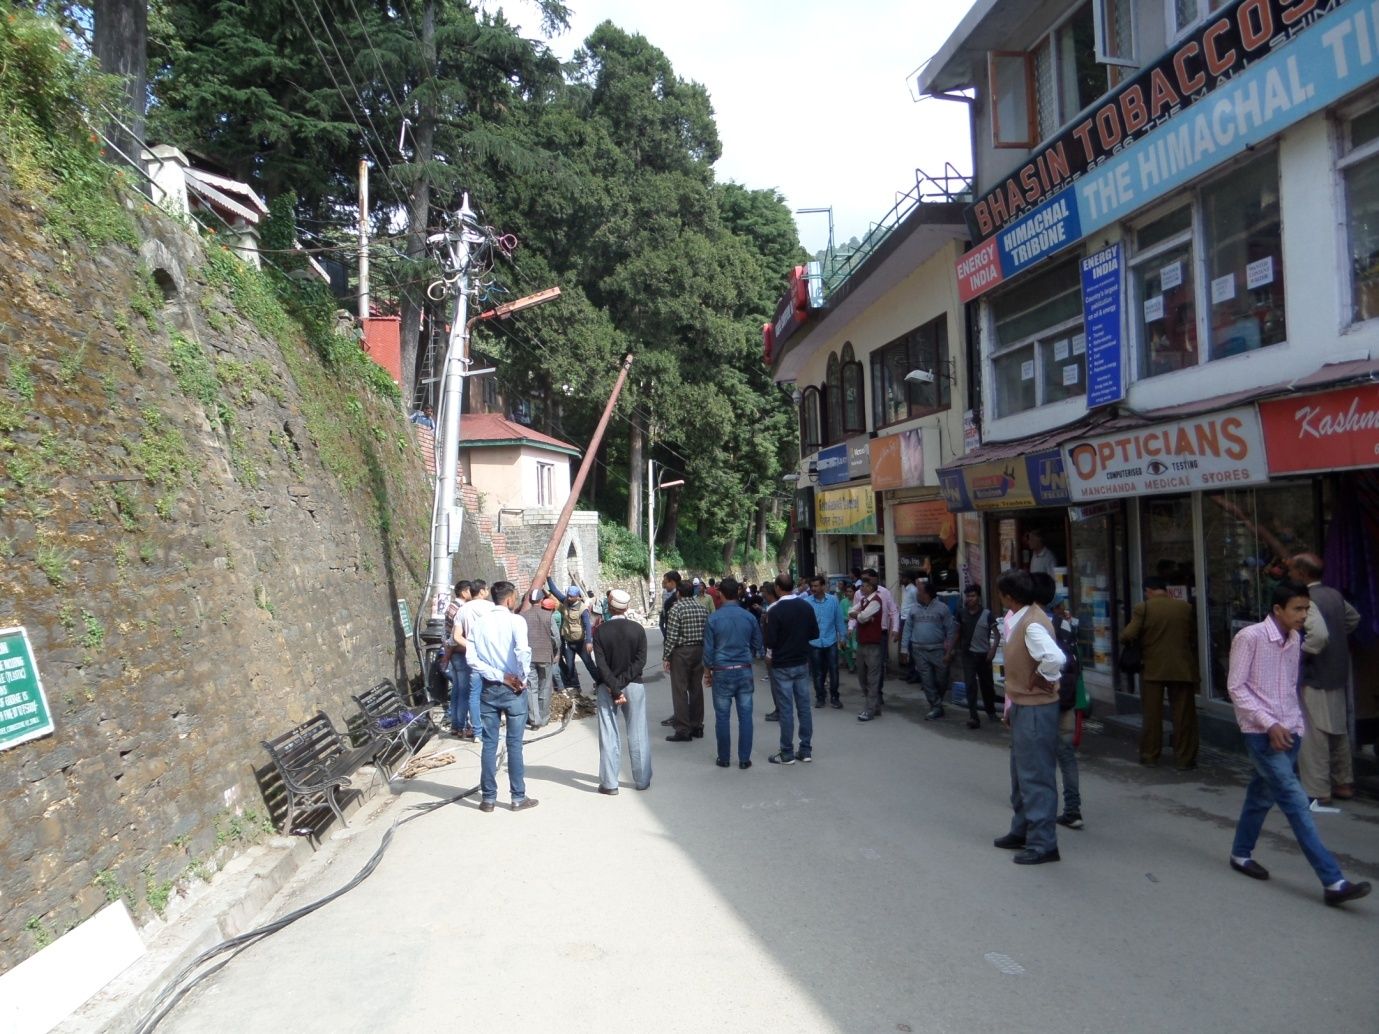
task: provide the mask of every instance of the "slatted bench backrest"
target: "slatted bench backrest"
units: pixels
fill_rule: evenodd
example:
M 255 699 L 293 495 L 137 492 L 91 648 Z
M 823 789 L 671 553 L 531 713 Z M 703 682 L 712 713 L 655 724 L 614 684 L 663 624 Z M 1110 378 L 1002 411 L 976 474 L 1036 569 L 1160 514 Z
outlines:
M 271 754 L 289 771 L 298 772 L 328 761 L 342 753 L 342 747 L 338 736 L 324 712 L 318 712 L 315 716 L 287 733 L 265 743 Z
M 388 681 L 381 681 L 366 692 L 355 697 L 365 714 L 374 719 L 395 714 L 405 706 L 394 685 Z

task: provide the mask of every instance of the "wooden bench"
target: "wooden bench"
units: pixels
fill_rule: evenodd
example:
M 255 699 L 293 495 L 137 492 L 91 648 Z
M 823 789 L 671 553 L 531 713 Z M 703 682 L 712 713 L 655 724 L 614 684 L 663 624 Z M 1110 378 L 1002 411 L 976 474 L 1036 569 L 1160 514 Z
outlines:
M 373 736 L 356 748 L 337 731 L 325 713 L 319 711 L 315 716 L 275 739 L 261 742 L 282 779 L 287 798 L 283 832 L 291 835 L 299 806 L 306 815 L 324 806 L 328 807 L 345 827 L 349 826 L 340 807 L 339 791 L 350 784 L 350 776 L 367 762 L 375 762 L 386 744 Z
M 400 750 L 402 760 L 395 770 L 400 770 L 416 753 L 436 730 L 430 707 L 407 704 L 392 681 L 382 680 L 365 693 L 351 696 L 360 709 L 362 721 L 359 726 L 366 736 L 384 742 L 378 756 L 382 758 L 392 752 Z

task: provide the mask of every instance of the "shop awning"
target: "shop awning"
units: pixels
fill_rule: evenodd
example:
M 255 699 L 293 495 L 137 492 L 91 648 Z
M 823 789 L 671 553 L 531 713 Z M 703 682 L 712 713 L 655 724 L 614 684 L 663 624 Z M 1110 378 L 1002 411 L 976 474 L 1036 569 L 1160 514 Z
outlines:
M 1193 416 L 1288 394 L 1312 391 L 1353 382 L 1379 380 L 1379 360 L 1365 358 L 1325 364 L 1306 376 L 1288 381 L 1282 381 L 1146 412 L 1147 422 Z

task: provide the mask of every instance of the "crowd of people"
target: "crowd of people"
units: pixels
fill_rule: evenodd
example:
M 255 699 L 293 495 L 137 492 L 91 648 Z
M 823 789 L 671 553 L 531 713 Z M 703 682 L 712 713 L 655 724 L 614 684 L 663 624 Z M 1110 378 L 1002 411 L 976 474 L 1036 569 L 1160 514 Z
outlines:
M 923 576 L 903 581 L 898 603 L 875 569 L 862 569 L 849 580 L 815 576 L 799 586 L 788 573 L 760 586 L 665 573 L 659 619 L 672 701 L 667 742 L 689 744 L 705 736 L 705 693 L 713 707 L 716 765 L 750 769 L 753 755 L 754 663 L 764 658 L 779 739 L 767 762 L 783 767 L 814 760 L 814 712 L 841 708 L 841 668 L 854 672 L 863 704 L 856 720 L 873 723 L 887 711 L 884 691 L 891 645 L 898 644 L 902 678 L 922 687 L 926 721 L 942 721 L 949 691 L 963 686 L 970 730 L 980 729 L 982 714 L 1010 729 L 1011 825 L 994 843 L 1024 866 L 1060 861 L 1057 827 L 1084 827 L 1076 748 L 1088 702 L 1079 667 L 1076 634 L 1050 572 L 1010 569 L 997 580 L 997 610 L 985 603 L 980 585 L 968 585 L 956 608 L 937 596 Z M 532 590 L 525 611 L 511 582 L 460 581 L 447 611 L 447 642 L 441 662 L 451 685 L 449 716 L 452 735 L 482 742 L 481 811 L 494 810 L 499 719 L 505 719 L 512 809 L 521 811 L 538 803 L 525 793 L 522 732 L 548 723 L 553 688 L 580 691 L 579 667 L 583 665 L 595 688 L 600 752 L 599 793 L 617 795 L 624 736 L 636 789 L 649 789 L 652 772 L 645 685 L 648 640 L 642 624 L 626 619 L 631 597 L 614 588 L 595 621 L 591 595 L 577 584 L 562 590 L 550 580 Z M 1348 882 L 1316 833 L 1310 781 L 1341 797 L 1351 793 L 1349 763 L 1330 721 L 1334 686 L 1346 684 L 1344 636 L 1327 637 L 1328 625 L 1353 629 L 1359 615 L 1320 584 L 1321 560 L 1301 554 L 1275 592 L 1270 616 L 1238 633 L 1232 647 L 1229 690 L 1255 773 L 1246 793 L 1229 866 L 1256 880 L 1269 874 L 1252 856 L 1267 811 L 1279 805 L 1333 905 L 1368 895 L 1370 884 Z M 1152 577 L 1121 638 L 1140 647 L 1146 716 L 1140 761 L 1155 764 L 1160 751 L 1163 694 L 1171 700 L 1176 765 L 1187 770 L 1196 764 L 1197 738 L 1191 702 L 1196 676 L 1185 604 Z M 998 649 L 1002 657 L 1003 695 L 999 712 L 993 669 Z M 1296 762 L 1306 743 L 1313 753 L 1300 781 Z

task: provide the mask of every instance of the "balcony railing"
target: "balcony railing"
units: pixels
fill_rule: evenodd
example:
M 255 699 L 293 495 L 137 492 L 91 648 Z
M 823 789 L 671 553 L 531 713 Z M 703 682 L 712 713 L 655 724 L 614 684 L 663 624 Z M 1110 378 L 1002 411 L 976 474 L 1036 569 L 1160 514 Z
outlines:
M 896 204 L 877 222 L 873 223 L 857 248 L 838 250 L 831 239 L 822 263 L 822 277 L 825 301 L 846 282 L 902 223 L 924 204 L 970 204 L 973 200 L 973 185 L 971 177 L 962 175 L 951 163 L 945 162 L 942 174 L 935 176 L 916 168 L 914 186 L 903 192 L 897 192 Z

